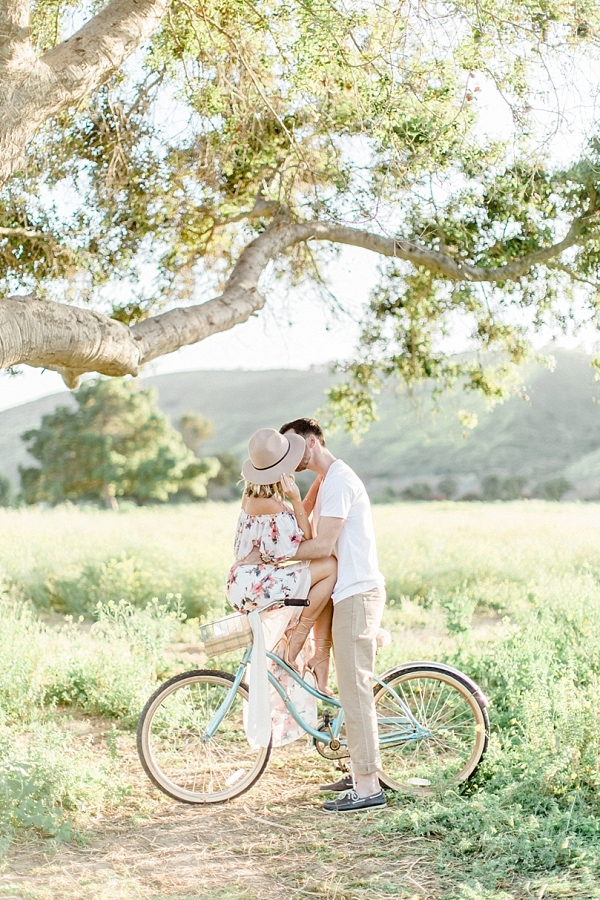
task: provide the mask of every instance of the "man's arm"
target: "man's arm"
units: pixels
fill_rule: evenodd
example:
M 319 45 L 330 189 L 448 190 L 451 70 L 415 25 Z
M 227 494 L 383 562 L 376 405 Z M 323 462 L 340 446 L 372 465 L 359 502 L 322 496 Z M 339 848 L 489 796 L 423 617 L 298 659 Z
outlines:
M 317 537 L 310 540 L 304 541 L 300 544 L 296 553 L 295 559 L 304 560 L 308 560 L 330 556 L 332 553 L 345 521 L 343 518 L 327 517 L 323 517 L 319 519 Z

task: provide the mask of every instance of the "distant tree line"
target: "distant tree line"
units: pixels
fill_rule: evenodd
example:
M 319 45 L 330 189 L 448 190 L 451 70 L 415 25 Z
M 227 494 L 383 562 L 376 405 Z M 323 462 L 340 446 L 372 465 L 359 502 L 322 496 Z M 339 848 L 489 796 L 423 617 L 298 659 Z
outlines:
M 457 482 L 451 478 L 444 478 L 435 485 L 423 480 L 416 481 L 399 490 L 389 487 L 375 499 L 381 502 L 390 502 L 396 500 L 413 501 L 455 500 L 479 502 L 509 501 L 532 498 L 554 501 L 559 501 L 569 492 L 575 489 L 573 484 L 561 475 L 538 483 L 531 489 L 527 488 L 528 478 L 516 475 L 504 477 L 496 475 L 488 475 L 481 480 L 479 490 L 471 490 L 460 495 Z
M 203 446 L 213 433 L 213 423 L 198 413 L 186 412 L 179 418 L 177 430 L 159 409 L 155 392 L 150 389 L 142 389 L 132 380 L 102 378 L 86 382 L 75 394 L 76 408 L 60 406 L 53 413 L 43 416 L 39 427 L 27 431 L 21 436 L 37 465 L 20 467 L 21 492 L 18 496 L 10 480 L 0 473 L 0 506 L 42 503 L 53 505 L 67 500 L 101 503 L 116 510 L 119 500 L 128 500 L 140 505 L 159 502 L 189 502 L 207 498 L 229 500 L 239 496 L 241 458 L 226 451 L 203 457 Z M 399 489 L 389 486 L 373 500 L 377 502 L 450 500 L 491 502 L 515 500 L 528 497 L 558 501 L 575 488 L 563 475 L 544 480 L 531 487 L 523 476 L 491 474 L 481 479 L 478 489 L 460 493 L 457 481 L 448 475 L 437 482 L 418 480 Z

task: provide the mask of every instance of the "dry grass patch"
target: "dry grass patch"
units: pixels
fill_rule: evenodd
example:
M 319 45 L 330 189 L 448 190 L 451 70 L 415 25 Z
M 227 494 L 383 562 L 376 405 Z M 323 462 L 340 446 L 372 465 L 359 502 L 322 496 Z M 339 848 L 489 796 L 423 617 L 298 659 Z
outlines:
M 307 896 L 339 900 L 378 900 L 391 897 L 429 900 L 440 896 L 441 884 L 432 873 L 433 846 L 424 839 L 366 835 L 366 828 L 386 812 L 375 810 L 359 816 L 327 816 L 319 807 L 323 796 L 316 793 L 319 782 L 332 776 L 332 766 L 316 757 L 303 742 L 275 751 L 265 776 L 254 789 L 229 804 L 200 808 L 175 804 L 154 791 L 139 770 L 132 735 L 120 734 L 117 741 L 118 765 L 131 783 L 132 791 L 120 810 L 91 822 L 82 832 L 79 845 L 29 842 L 16 845 L 5 860 L 0 880 L 0 897 L 17 895 L 24 900 L 132 900 L 139 898 L 193 900 L 301 900 Z M 100 739 L 100 723 L 97 719 L 89 725 L 98 743 L 98 751 L 109 754 L 110 723 L 105 723 L 105 735 Z M 85 734 L 85 722 L 77 719 L 68 726 Z

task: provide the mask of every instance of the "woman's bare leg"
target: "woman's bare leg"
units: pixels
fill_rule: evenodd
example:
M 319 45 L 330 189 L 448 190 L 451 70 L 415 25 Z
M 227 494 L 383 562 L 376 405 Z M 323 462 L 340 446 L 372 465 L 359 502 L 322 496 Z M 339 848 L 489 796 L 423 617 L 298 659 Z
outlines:
M 318 618 L 313 627 L 313 636 L 315 641 L 322 640 L 331 642 L 332 634 L 333 602 L 328 602 L 323 608 Z
M 325 605 L 313 627 L 314 654 L 307 662 L 307 666 L 313 673 L 320 691 L 327 694 L 332 695 L 328 687 L 328 683 L 330 667 L 330 658 L 332 643 L 332 632 L 333 602 L 331 601 Z
M 293 662 L 301 650 L 313 626 L 319 621 L 320 617 L 330 600 L 337 576 L 337 561 L 332 556 L 310 561 L 311 586 L 308 596 L 311 605 L 304 609 L 297 624 L 290 633 L 287 660 Z

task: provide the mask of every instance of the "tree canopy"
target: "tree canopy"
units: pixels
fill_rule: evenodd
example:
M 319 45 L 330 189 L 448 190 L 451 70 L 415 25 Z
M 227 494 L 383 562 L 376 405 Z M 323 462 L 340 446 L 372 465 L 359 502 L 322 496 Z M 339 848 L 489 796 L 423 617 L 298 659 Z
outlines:
M 185 446 L 193 452 L 196 456 L 200 456 L 200 450 L 201 446 L 212 434 L 214 430 L 213 422 L 198 413 L 186 412 L 179 419 L 179 428 Z
M 156 406 L 156 393 L 150 389 L 139 389 L 129 380 L 109 380 L 87 381 L 75 394 L 77 409 L 60 406 L 53 413 L 43 416 L 40 427 L 22 434 L 29 452 L 41 465 L 20 469 L 23 499 L 28 503 L 43 501 L 51 503 L 82 499 L 103 499 L 107 506 L 116 508 L 117 497 L 129 498 L 140 504 L 150 501 L 164 501 L 180 491 L 195 497 L 205 497 L 207 481 L 218 472 L 220 465 L 215 458 L 199 459 L 184 444 L 182 438 Z
M 548 325 L 557 332 L 570 321 L 597 319 L 600 252 L 600 138 L 591 106 L 582 101 L 577 132 L 565 147 L 571 84 L 580 92 L 597 59 L 600 9 L 596 3 L 551 0 L 349 3 L 337 0 L 174 0 L 172 4 L 113 0 L 66 42 L 60 36 L 84 15 L 80 3 L 34 2 L 27 54 L 63 76 L 63 98 L 32 117 L 28 135 L 6 165 L 0 203 L 1 366 L 26 363 L 58 369 L 71 386 L 85 370 L 111 375 L 136 374 L 143 363 L 240 323 L 262 308 L 273 275 L 292 285 L 307 279 L 326 297 L 327 260 L 344 244 L 368 249 L 381 259 L 379 283 L 365 307 L 362 337 L 354 359 L 346 362 L 350 380 L 332 395 L 350 425 L 371 414 L 370 394 L 391 375 L 410 385 L 431 377 L 443 385 L 459 381 L 494 398 L 502 396 L 506 365 L 525 358 L 533 330 Z M 23 60 L 23 29 L 0 32 L 0 76 L 26 109 L 32 86 L 21 87 L 6 59 Z M 483 98 L 511 113 L 506 135 L 494 134 L 479 111 Z M 459 359 L 444 351 L 444 335 L 467 328 L 476 354 Z M 87 75 L 69 88 L 75 43 Z M 0 6 L 24 20 L 27 5 L 20 0 L 0 0 Z M 0 134 L 11 132 L 10 112 L 5 109 Z M 21 133 L 12 121 L 13 145 Z M 114 33 L 114 54 L 105 49 Z

